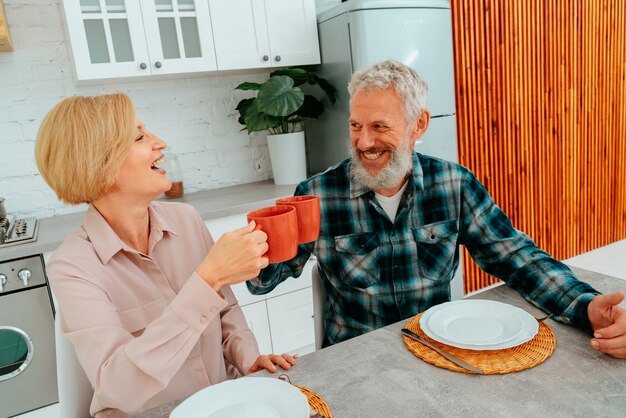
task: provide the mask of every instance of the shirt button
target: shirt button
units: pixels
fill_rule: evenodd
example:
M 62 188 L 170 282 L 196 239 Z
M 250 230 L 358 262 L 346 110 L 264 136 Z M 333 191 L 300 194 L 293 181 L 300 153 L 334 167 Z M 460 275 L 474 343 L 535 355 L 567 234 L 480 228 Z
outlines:
M 399 267 L 399 265 L 395 265 L 394 264 L 393 269 L 397 270 Z
M 218 308 L 216 306 L 212 306 L 210 309 L 211 313 L 212 311 L 213 313 L 218 311 Z
M 208 320 L 207 316 L 203 315 L 202 315 L 200 319 L 200 322 L 204 324 L 204 322 L 205 324 Z

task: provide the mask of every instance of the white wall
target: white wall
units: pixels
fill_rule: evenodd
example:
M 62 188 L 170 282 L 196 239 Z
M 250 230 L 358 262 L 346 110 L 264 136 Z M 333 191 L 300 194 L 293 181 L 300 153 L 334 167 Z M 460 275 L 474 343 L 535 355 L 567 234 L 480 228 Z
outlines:
M 14 52 L 0 52 L 0 197 L 4 197 L 7 211 L 18 216 L 44 217 L 84 210 L 84 206 L 66 206 L 61 203 L 39 175 L 33 157 L 34 142 L 39 124 L 49 109 L 62 98 L 73 95 L 94 95 L 119 91 L 129 94 L 135 103 L 138 113 L 149 129 L 165 140 L 182 162 L 186 193 L 267 179 L 272 176 L 265 134 L 257 133 L 250 136 L 241 131 L 234 108 L 239 100 L 251 95 L 233 89 L 242 81 L 264 81 L 269 71 L 261 70 L 245 74 L 233 72 L 153 81 L 105 82 L 87 86 L 76 86 L 69 57 L 69 46 L 63 24 L 61 0 L 3 0 L 14 48 Z M 340 0 L 316 0 L 317 11 L 321 11 L 338 4 Z

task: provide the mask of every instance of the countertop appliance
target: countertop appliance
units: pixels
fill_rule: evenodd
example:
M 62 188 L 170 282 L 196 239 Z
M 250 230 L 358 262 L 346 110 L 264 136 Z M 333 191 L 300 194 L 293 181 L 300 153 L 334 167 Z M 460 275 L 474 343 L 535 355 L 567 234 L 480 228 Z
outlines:
M 353 72 L 379 61 L 387 59 L 394 59 L 414 68 L 429 86 L 427 106 L 432 115 L 429 128 L 416 145 L 416 151 L 451 161 L 458 161 L 457 153 L 452 33 L 450 7 L 448 0 L 350 0 L 318 14 L 318 28 L 322 63 L 319 74 L 330 81 L 338 90 L 338 99 L 335 105 L 325 111 L 319 119 L 305 122 L 309 172 L 314 173 L 320 172 L 349 156 L 349 97 L 347 85 Z
M 38 223 L 36 218 L 17 218 L 14 216 L 8 216 L 4 204 L 4 198 L 0 198 L 0 248 L 6 247 L 23 243 L 33 242 L 36 240 Z
M 44 269 L 44 262 L 41 254 L 17 259 L 0 261 L 0 418 L 9 417 L 58 402 L 54 328 L 54 309 Z
M 337 102 L 323 113 L 319 119 L 307 121 L 305 125 L 309 173 L 319 173 L 349 156 L 349 97 L 347 86 L 353 72 L 385 59 L 394 59 L 414 68 L 429 86 L 427 106 L 432 116 L 428 129 L 414 147 L 418 152 L 458 163 L 456 131 L 454 74 L 451 14 L 449 0 L 349 0 L 317 15 L 321 57 L 320 75 L 330 81 L 338 89 Z M 462 259 L 451 284 L 451 298 L 456 299 L 463 297 Z
M 54 307 L 45 271 L 43 255 L 38 254 L 9 259 L 0 259 L 0 418 L 6 418 L 58 402 L 56 359 L 54 329 Z M 34 218 L 19 219 L 13 216 L 7 216 L 3 198 L 0 198 L 0 248 L 33 242 L 37 239 L 38 221 Z

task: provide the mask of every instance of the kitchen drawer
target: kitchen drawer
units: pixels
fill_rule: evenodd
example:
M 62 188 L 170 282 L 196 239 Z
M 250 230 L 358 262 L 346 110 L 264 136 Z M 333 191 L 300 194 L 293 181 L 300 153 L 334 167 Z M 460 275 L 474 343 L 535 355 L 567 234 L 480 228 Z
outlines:
M 247 323 L 256 338 L 259 348 L 261 354 L 268 354 L 273 353 L 271 337 L 266 304 L 264 301 L 259 302 L 244 306 L 242 308 Z
M 277 353 L 306 354 L 315 350 L 314 328 L 312 294 L 311 288 L 307 288 L 278 297 L 267 300 L 267 307 L 274 351 Z

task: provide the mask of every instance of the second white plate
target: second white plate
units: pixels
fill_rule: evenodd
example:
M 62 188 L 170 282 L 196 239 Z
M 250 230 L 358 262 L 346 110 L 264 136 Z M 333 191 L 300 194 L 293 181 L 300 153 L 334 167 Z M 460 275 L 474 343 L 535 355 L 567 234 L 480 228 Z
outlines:
M 509 348 L 523 343 L 533 338 L 538 330 L 538 323 L 534 317 L 523 310 L 514 306 L 490 300 L 471 300 L 467 299 L 443 303 L 427 310 L 420 319 L 420 325 L 425 334 L 437 341 L 456 347 L 477 350 L 491 350 Z
M 306 397 L 300 390 L 286 382 L 275 378 L 253 377 L 246 377 L 227 381 L 202 389 L 188 398 L 172 411 L 170 418 L 309 418 L 309 405 Z

